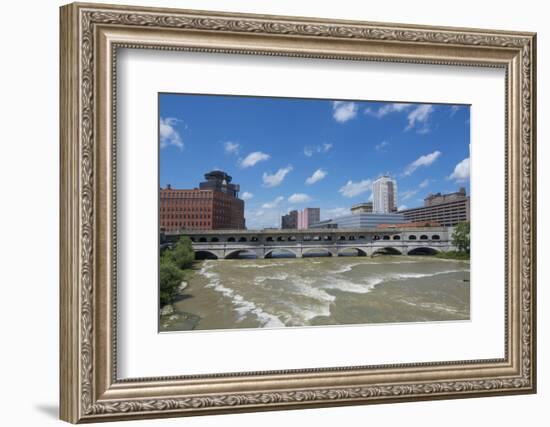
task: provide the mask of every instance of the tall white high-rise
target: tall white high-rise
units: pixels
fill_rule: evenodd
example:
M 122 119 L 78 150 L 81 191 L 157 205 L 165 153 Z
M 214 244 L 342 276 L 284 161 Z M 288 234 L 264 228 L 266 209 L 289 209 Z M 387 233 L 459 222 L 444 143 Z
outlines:
M 397 211 L 397 185 L 396 181 L 388 176 L 382 176 L 373 182 L 373 213 L 392 213 Z

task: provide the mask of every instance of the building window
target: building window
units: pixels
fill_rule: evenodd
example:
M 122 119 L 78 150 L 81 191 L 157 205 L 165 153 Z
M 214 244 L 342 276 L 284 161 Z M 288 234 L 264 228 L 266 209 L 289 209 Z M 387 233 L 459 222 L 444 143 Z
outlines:
M 420 240 L 428 240 L 428 236 L 426 235 L 421 235 L 420 238 Z
M 414 235 L 410 235 L 409 238 L 409 240 L 416 240 L 416 236 Z

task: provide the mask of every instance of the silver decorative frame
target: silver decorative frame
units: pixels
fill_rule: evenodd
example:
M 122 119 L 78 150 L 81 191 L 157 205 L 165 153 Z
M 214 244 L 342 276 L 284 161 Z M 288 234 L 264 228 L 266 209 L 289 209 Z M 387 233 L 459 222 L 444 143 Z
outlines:
M 536 391 L 535 289 L 536 248 L 535 121 L 535 33 L 526 33 L 283 17 L 90 4 L 73 4 L 61 7 L 61 30 L 60 133 L 61 137 L 60 298 L 60 347 L 61 419 L 74 423 L 97 421 L 296 408 L 527 393 Z M 363 366 L 164 378 L 116 379 L 116 145 L 116 51 L 118 47 L 201 51 L 232 54 L 272 55 L 336 59 L 501 67 L 506 70 L 506 204 L 506 326 L 504 359 L 375 366 Z

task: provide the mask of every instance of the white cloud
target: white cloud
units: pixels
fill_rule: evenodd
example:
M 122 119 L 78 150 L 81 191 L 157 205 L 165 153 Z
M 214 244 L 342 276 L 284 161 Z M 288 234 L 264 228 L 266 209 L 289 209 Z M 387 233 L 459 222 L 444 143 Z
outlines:
M 410 111 L 407 117 L 408 121 L 408 125 L 405 129 L 407 131 L 416 127 L 419 125 L 423 125 L 417 129 L 417 133 L 425 133 L 429 132 L 428 121 L 430 117 L 434 110 L 433 105 L 427 104 L 422 104 Z
M 337 207 L 335 208 L 325 209 L 321 209 L 321 218 L 322 220 L 333 219 L 342 216 L 351 214 L 349 208 L 341 207 Z
M 403 173 L 406 177 L 407 176 L 411 175 L 417 168 L 421 167 L 430 166 L 434 162 L 440 157 L 441 153 L 440 151 L 435 151 L 431 153 L 421 156 L 413 162 L 406 167 Z
M 311 176 L 307 178 L 305 182 L 307 185 L 311 185 L 325 178 L 327 174 L 326 170 L 321 169 L 317 169 Z
M 310 146 L 306 146 L 303 151 L 306 156 L 311 158 L 314 154 L 319 153 L 325 153 L 329 151 L 333 146 L 333 144 L 331 143 L 323 143 L 322 145 Z
M 333 101 L 333 116 L 336 121 L 340 123 L 344 123 L 356 117 L 357 113 L 357 105 L 353 102 L 337 101 Z
M 245 192 L 242 193 L 240 198 L 243 200 L 249 200 L 253 198 L 254 197 L 253 193 L 245 191 Z
M 403 204 L 398 207 L 398 211 L 400 211 L 408 208 L 407 207 L 407 206 Z
M 304 203 L 312 200 L 310 196 L 304 193 L 293 193 L 287 200 L 291 203 Z
M 255 210 L 247 210 L 245 214 L 248 229 L 260 229 L 274 227 L 279 227 L 280 223 L 281 216 L 279 211 L 274 209 L 257 209 Z
M 280 205 L 281 202 L 284 201 L 284 197 L 280 196 L 277 196 L 273 201 L 264 203 L 262 206 L 263 209 L 271 209 L 275 208 Z
M 377 109 L 369 108 L 371 107 L 365 109 L 364 112 L 366 114 L 377 118 L 381 118 L 385 116 L 390 113 L 396 112 L 400 112 L 408 110 L 412 105 L 408 103 L 388 103 L 390 104 L 385 104 Z
M 429 179 L 427 179 L 423 180 L 419 185 L 419 188 L 425 188 L 429 185 L 430 181 Z
M 468 180 L 470 176 L 470 158 L 468 157 L 457 164 L 453 172 L 448 178 L 458 182 L 462 182 Z
M 246 168 L 251 167 L 255 165 L 259 162 L 268 160 L 271 156 L 268 154 L 262 152 L 256 151 L 258 152 L 253 152 L 247 155 L 245 158 L 240 161 L 240 165 L 242 168 Z
M 291 165 L 284 168 L 279 169 L 276 173 L 271 175 L 264 172 L 262 178 L 263 182 L 266 187 L 275 187 L 281 184 L 285 178 L 287 174 L 291 172 L 293 169 Z
M 387 141 L 382 141 L 382 142 L 376 145 L 375 146 L 375 150 L 381 152 L 381 151 L 385 151 L 384 149 L 391 144 Z
M 309 157 L 313 156 L 314 152 L 312 148 L 310 147 L 304 147 L 304 156 L 305 154 L 308 158 Z
M 416 127 L 416 132 L 422 134 L 430 132 L 429 119 L 434 110 L 434 106 L 430 104 L 391 103 L 375 108 L 369 107 L 364 110 L 364 114 L 380 119 L 391 113 L 402 112 L 407 112 L 407 118 L 408 124 L 405 130 L 407 131 Z
M 452 105 L 450 109 L 450 116 L 452 117 L 459 111 L 466 106 L 458 105 Z
M 225 142 L 224 143 L 224 149 L 227 154 L 238 154 L 240 146 L 239 143 L 236 143 L 231 141 L 227 141 Z
M 399 195 L 402 200 L 407 200 L 414 196 L 418 193 L 418 190 L 408 190 L 400 193 Z
M 184 148 L 184 144 L 180 134 L 175 128 L 175 126 L 180 120 L 173 118 L 160 118 L 160 145 L 162 149 L 170 145 L 175 146 L 181 150 Z
M 351 198 L 363 193 L 372 189 L 372 182 L 369 178 L 356 183 L 350 180 L 343 186 L 338 191 L 345 197 Z

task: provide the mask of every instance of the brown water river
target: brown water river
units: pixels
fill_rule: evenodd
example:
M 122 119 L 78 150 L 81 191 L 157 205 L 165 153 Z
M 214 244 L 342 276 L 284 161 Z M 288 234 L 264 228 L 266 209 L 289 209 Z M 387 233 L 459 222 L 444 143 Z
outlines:
M 256 328 L 379 323 L 468 320 L 470 315 L 470 262 L 438 259 L 426 256 L 380 256 L 376 257 L 324 257 L 320 258 L 212 260 L 200 261 L 194 267 L 195 273 L 177 302 L 173 304 L 174 311 L 160 317 L 160 331 Z

